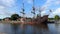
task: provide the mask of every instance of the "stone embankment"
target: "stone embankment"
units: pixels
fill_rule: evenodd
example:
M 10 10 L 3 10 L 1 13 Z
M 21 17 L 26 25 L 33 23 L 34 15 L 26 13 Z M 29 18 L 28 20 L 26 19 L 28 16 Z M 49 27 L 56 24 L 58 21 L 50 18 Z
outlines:
M 21 23 L 21 21 L 0 21 L 0 23 Z

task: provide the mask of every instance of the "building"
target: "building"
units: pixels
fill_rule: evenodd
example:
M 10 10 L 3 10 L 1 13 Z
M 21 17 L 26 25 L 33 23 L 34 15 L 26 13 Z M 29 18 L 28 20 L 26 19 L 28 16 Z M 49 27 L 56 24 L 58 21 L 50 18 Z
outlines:
M 8 17 L 7 17 L 2 20 L 6 21 L 10 21 L 12 19 Z

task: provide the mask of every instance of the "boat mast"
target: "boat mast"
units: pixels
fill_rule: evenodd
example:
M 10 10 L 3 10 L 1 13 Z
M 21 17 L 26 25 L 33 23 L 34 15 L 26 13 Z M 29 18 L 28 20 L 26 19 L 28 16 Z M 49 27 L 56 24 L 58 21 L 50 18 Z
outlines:
M 39 17 L 41 17 L 41 10 L 39 6 Z
M 23 0 L 22 1 L 22 12 L 19 13 L 22 13 L 23 17 L 22 15 L 23 19 L 25 14 L 24 12 L 26 10 L 24 8 L 24 4 Z
M 48 17 L 52 12 L 51 8 L 49 11 L 51 12 L 49 14 Z
M 34 0 L 33 1 L 33 5 L 31 14 L 32 13 L 34 15 L 33 18 L 35 18 L 35 11 Z

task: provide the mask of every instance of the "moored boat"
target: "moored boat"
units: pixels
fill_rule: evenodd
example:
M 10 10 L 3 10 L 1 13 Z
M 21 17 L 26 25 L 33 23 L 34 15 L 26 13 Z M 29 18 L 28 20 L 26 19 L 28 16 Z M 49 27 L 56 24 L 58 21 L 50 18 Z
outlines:
M 38 17 L 34 19 L 32 19 L 32 21 L 27 24 L 29 24 L 33 25 L 34 24 L 46 24 L 47 21 L 48 23 L 48 15 L 44 15 L 43 17 Z

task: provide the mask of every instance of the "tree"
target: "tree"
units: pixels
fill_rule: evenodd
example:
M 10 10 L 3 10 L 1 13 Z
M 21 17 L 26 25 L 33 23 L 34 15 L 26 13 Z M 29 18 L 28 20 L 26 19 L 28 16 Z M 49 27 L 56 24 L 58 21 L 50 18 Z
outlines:
M 12 20 L 17 20 L 19 17 L 19 15 L 17 14 L 13 14 L 11 17 Z
M 0 21 L 2 20 L 1 18 Z
M 59 20 L 59 16 L 57 15 L 56 14 L 54 19 L 56 20 Z

